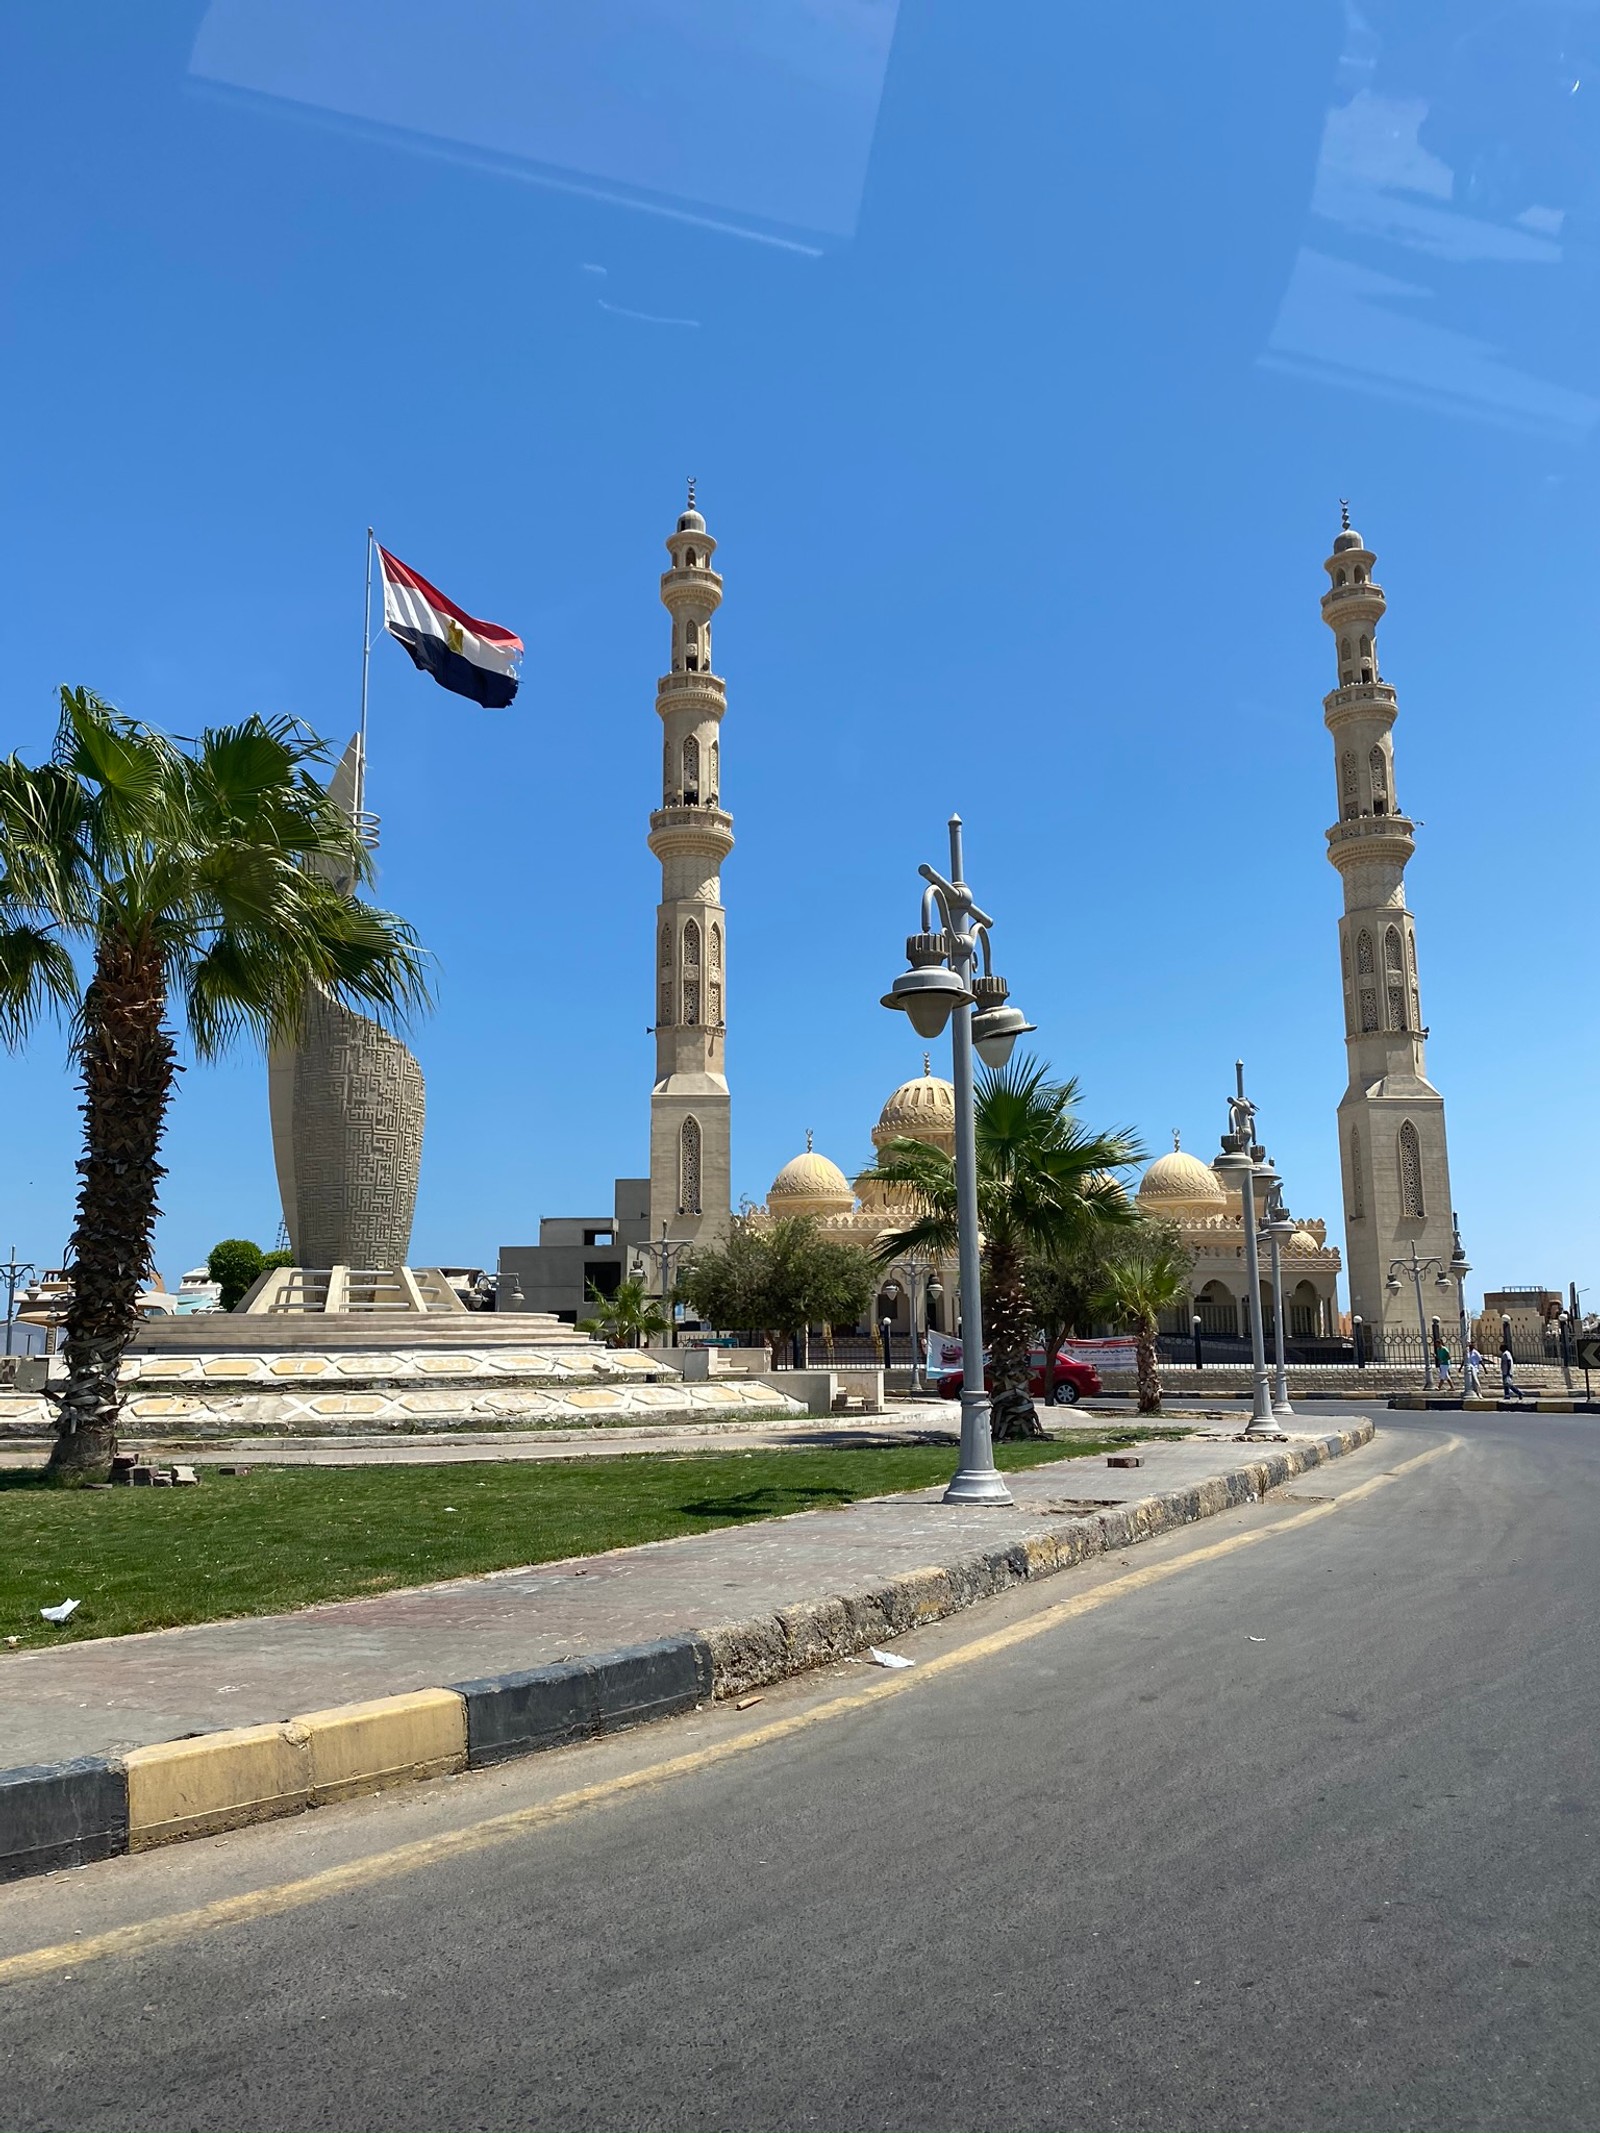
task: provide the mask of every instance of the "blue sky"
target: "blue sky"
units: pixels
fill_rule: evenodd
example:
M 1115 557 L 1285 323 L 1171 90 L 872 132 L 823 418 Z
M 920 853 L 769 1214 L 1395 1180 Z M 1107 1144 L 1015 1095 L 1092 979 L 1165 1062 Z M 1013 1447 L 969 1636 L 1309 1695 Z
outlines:
M 597 0 L 579 12 L 536 0 L 106 0 L 5 15 L 4 567 L 13 616 L 4 702 L 8 745 L 47 750 L 57 683 L 81 682 L 178 733 L 253 710 L 295 712 L 341 746 L 357 716 L 364 529 L 529 646 L 518 705 L 494 715 L 438 691 L 388 642 L 374 650 L 370 803 L 383 815 L 382 891 L 439 954 L 439 1012 L 413 1035 L 430 1095 L 415 1261 L 487 1261 L 550 1213 L 594 1211 L 645 1161 L 655 866 L 643 842 L 660 760 L 652 697 L 668 639 L 655 581 L 688 472 L 721 545 L 725 788 L 739 843 L 726 871 L 736 1192 L 756 1197 L 805 1138 L 853 1166 L 884 1096 L 921 1058 L 909 1030 L 877 1007 L 955 807 L 1001 961 L 1053 1064 L 1082 1078 L 1087 1118 L 1212 1152 L 1240 1052 L 1294 1210 L 1341 1225 L 1333 1110 L 1344 1083 L 1324 693 L 1335 675 L 1317 604 L 1341 493 L 1381 560 L 1401 802 L 1425 823 L 1412 873 L 1432 1076 L 1447 1098 L 1455 1194 L 1479 1280 L 1600 1283 L 1593 1231 L 1595 990 L 1587 980 L 1596 756 L 1595 482 L 1600 26 L 1584 7 L 1426 0 L 1018 6 L 999 13 L 929 0 Z M 173 1113 L 157 1260 L 173 1279 L 222 1233 L 273 1239 L 278 1217 L 259 1060 L 188 1071 Z M 12 1128 L 0 1241 L 54 1261 L 70 1226 L 77 1116 L 60 1040 L 48 1032 L 0 1067 Z

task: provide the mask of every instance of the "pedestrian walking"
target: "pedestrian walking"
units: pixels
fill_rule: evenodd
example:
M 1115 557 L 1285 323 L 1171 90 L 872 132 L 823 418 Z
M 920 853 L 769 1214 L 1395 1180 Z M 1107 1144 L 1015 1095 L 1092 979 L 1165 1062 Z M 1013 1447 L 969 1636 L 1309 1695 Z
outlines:
M 1480 1394 L 1484 1360 L 1474 1341 L 1468 1347 L 1465 1362 L 1465 1389 L 1467 1394 L 1475 1397 Z
M 1500 1356 L 1500 1365 L 1502 1384 L 1502 1398 L 1513 1398 L 1520 1402 L 1525 1396 L 1523 1389 L 1514 1383 L 1512 1352 L 1508 1344 L 1502 1348 Z
M 1447 1344 L 1441 1336 L 1436 1345 L 1434 1355 L 1439 1388 L 1453 1388 L 1453 1380 L 1451 1374 L 1451 1355 Z

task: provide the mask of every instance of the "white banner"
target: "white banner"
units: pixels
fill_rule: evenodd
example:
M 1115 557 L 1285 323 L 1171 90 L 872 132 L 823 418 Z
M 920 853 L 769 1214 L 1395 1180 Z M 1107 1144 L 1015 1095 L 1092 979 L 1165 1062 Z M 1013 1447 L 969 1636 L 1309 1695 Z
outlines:
M 927 1372 L 935 1377 L 962 1368 L 963 1349 L 960 1339 L 929 1329 L 927 1336 Z
M 1132 1371 L 1137 1367 L 1136 1341 L 1130 1337 L 1115 1337 L 1071 1341 L 1064 1343 L 1060 1353 L 1071 1359 L 1103 1370 Z

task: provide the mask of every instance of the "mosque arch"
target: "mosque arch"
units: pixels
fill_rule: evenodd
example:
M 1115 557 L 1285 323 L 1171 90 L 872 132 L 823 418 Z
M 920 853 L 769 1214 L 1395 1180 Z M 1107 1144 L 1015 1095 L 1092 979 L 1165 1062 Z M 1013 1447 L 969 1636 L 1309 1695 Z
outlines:
M 1357 759 L 1354 751 L 1345 751 L 1341 758 L 1341 813 L 1346 820 L 1359 815 L 1359 799 L 1357 779 Z
M 1413 1122 L 1406 1120 L 1401 1125 L 1398 1136 L 1398 1155 L 1400 1182 L 1401 1211 L 1404 1218 L 1423 1219 L 1426 1214 L 1421 1164 L 1419 1135 Z
M 1321 1300 L 1313 1283 L 1303 1278 L 1286 1296 L 1287 1316 L 1286 1329 L 1290 1338 L 1313 1338 L 1320 1330 Z
M 1382 745 L 1374 745 L 1369 754 L 1369 766 L 1374 814 L 1389 813 L 1388 761 Z
M 1357 970 L 1360 975 L 1371 975 L 1374 970 L 1374 955 L 1372 938 L 1370 932 L 1363 928 L 1357 936 Z
M 679 1198 L 680 1212 L 687 1215 L 699 1215 L 702 1211 L 702 1129 L 697 1118 L 690 1114 L 682 1122 L 679 1138 Z
M 682 775 L 683 797 L 687 804 L 696 804 L 699 796 L 700 770 L 700 750 L 698 738 L 691 734 L 682 743 Z
M 1235 1336 L 1240 1332 L 1239 1302 L 1230 1289 L 1220 1280 L 1214 1278 L 1207 1281 L 1195 1298 L 1194 1310 L 1201 1320 L 1202 1335 Z

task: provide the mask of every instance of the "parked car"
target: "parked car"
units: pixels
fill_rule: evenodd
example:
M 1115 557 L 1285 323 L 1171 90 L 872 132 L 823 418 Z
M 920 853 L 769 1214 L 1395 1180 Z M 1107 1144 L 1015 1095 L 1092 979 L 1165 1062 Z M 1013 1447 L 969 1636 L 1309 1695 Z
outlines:
M 1093 1365 L 1076 1360 L 1063 1352 L 1057 1356 L 1055 1381 L 1051 1394 L 1052 1404 L 1074 1405 L 1080 1397 L 1098 1395 L 1103 1391 L 1102 1380 Z M 1044 1352 L 1036 1349 L 1030 1356 L 1030 1391 L 1035 1399 L 1044 1398 Z M 942 1397 L 958 1398 L 962 1387 L 962 1370 L 958 1366 L 941 1374 L 937 1382 L 937 1390 Z M 986 1357 L 985 1372 L 985 1389 L 992 1389 L 991 1371 Z

